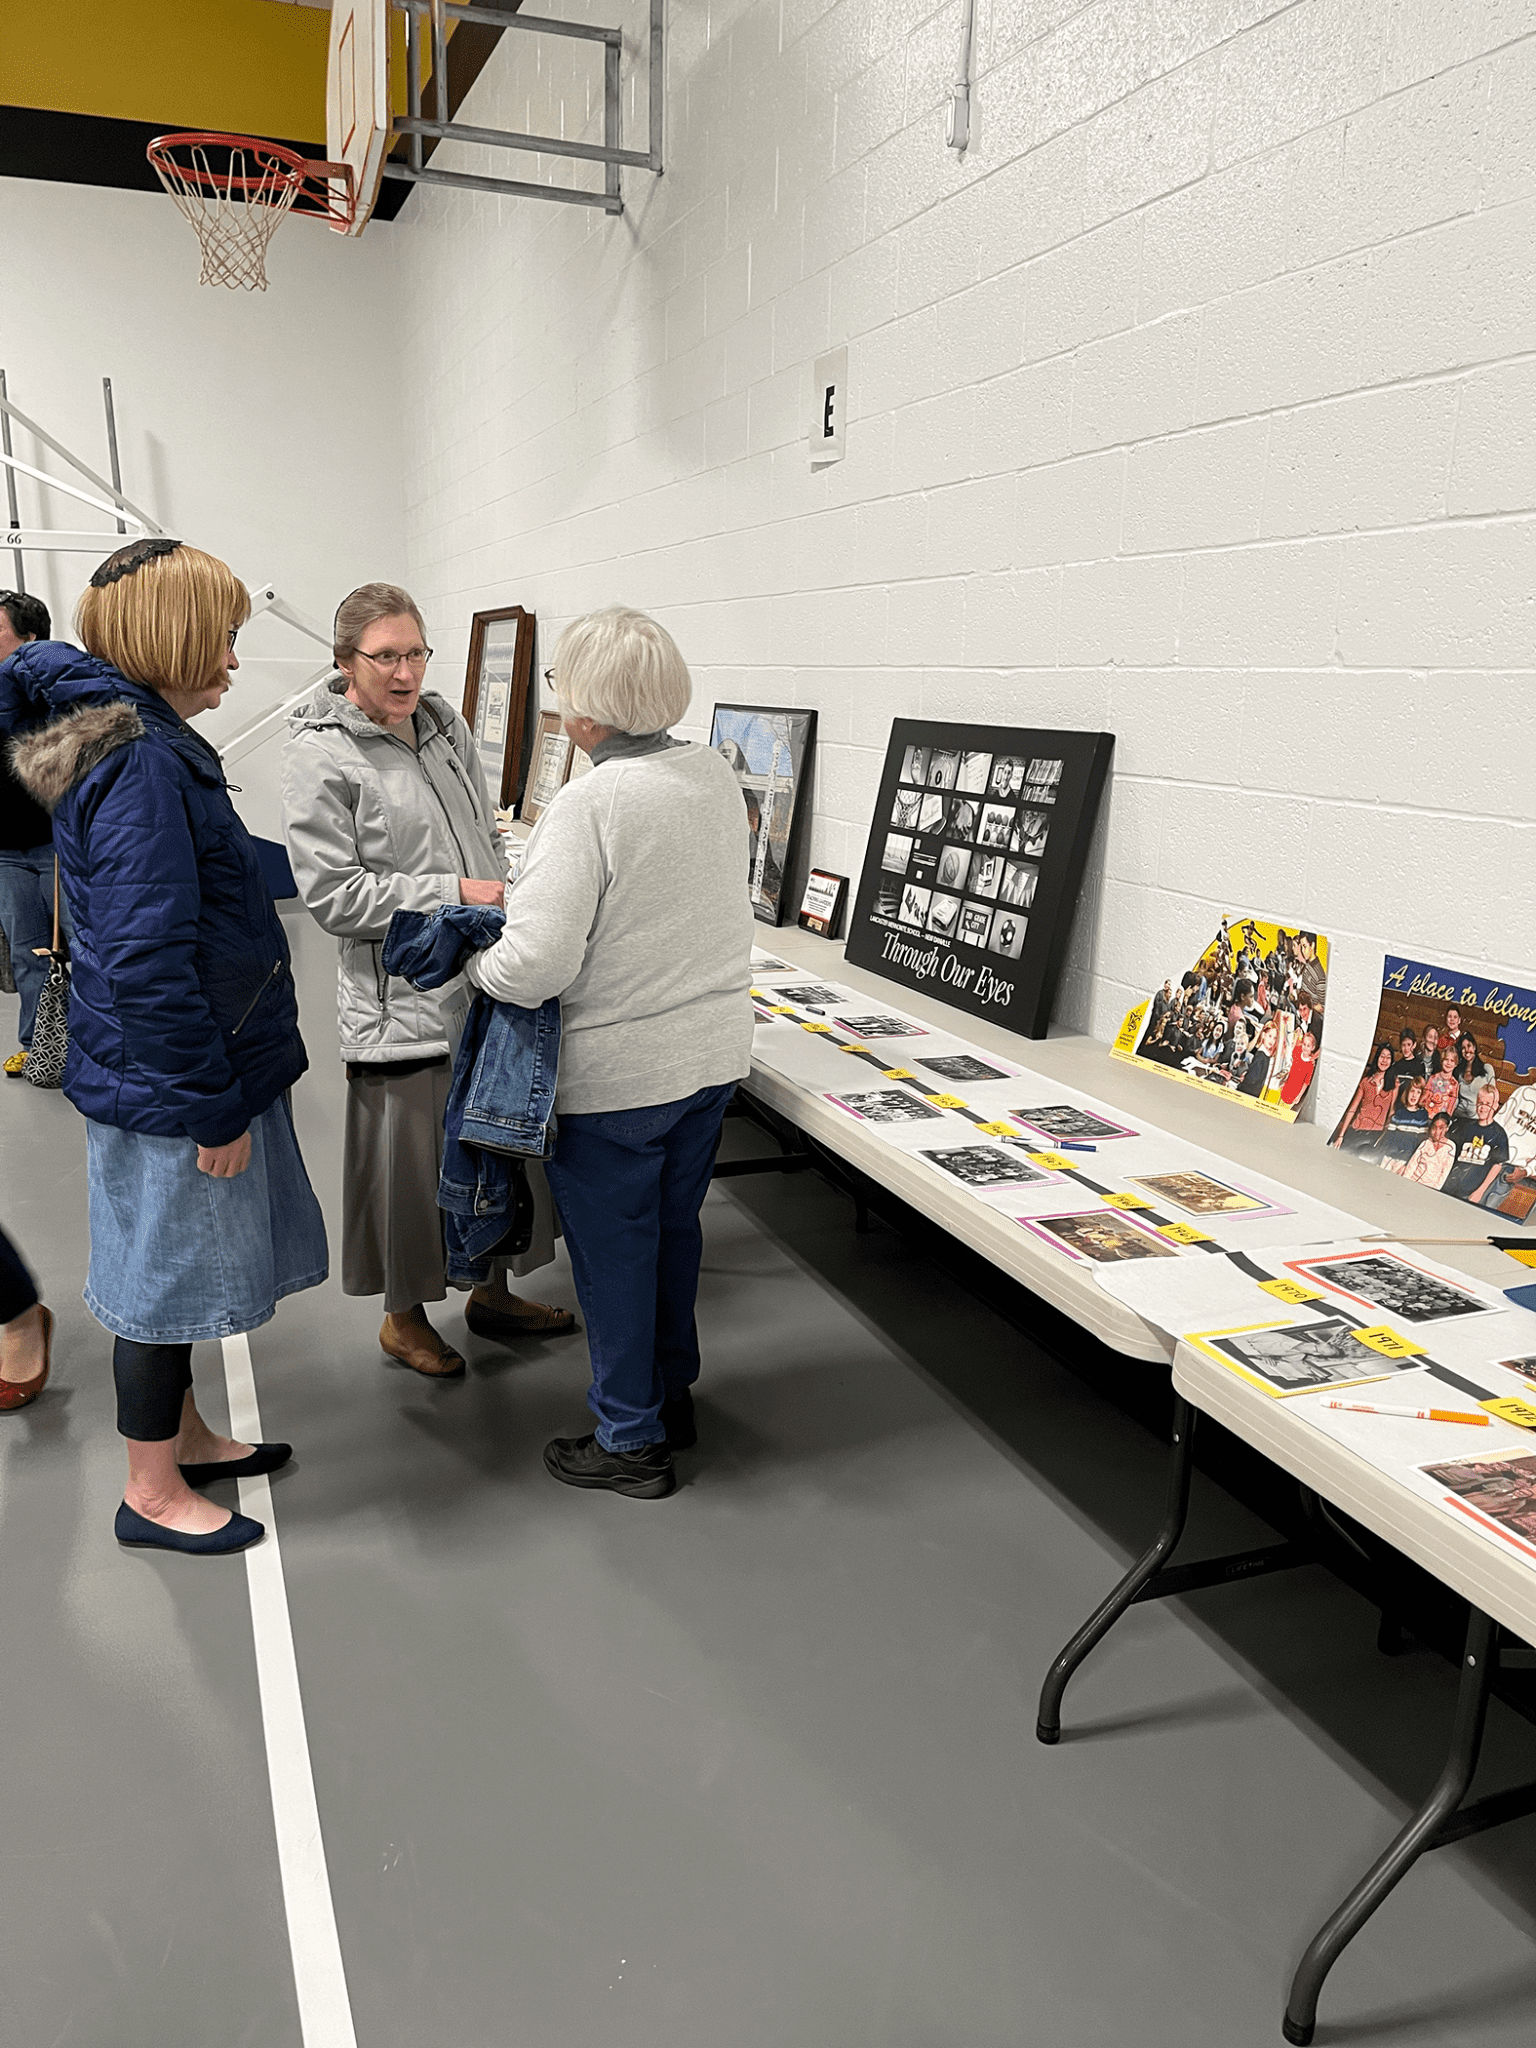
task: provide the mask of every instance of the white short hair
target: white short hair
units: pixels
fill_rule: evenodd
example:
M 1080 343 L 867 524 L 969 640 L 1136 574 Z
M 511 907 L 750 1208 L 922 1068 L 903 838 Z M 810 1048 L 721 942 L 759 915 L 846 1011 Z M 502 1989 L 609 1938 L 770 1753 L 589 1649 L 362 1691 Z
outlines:
M 685 715 L 692 698 L 692 678 L 674 639 L 659 623 L 633 608 L 612 606 L 573 621 L 560 636 L 553 658 L 553 684 L 563 715 L 582 717 L 630 734 L 646 734 L 668 729 Z

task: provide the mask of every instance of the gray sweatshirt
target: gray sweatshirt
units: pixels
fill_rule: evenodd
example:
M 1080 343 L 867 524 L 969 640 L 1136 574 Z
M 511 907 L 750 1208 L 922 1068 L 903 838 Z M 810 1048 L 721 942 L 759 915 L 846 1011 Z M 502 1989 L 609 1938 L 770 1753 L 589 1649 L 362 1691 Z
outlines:
M 585 1114 L 651 1106 L 745 1077 L 749 1069 L 753 1019 L 748 993 L 754 924 L 748 893 L 748 820 L 736 777 L 713 750 L 687 743 L 660 751 L 602 757 L 591 773 L 561 789 L 532 832 L 522 871 L 507 892 L 505 929 L 499 941 L 469 961 L 468 979 L 495 999 L 533 1008 L 553 994 L 561 998 L 563 1023 L 556 1105 L 560 1113 Z

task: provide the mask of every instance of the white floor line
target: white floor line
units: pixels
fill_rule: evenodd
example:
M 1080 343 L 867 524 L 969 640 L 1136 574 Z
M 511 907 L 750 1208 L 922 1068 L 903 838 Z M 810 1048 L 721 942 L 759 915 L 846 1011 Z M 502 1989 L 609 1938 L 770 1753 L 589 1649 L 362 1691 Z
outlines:
M 317 1806 L 281 1556 L 267 1477 L 239 1481 L 240 1510 L 266 1524 L 267 1537 L 245 1553 L 262 1716 L 281 1880 L 304 2048 L 357 2048 Z M 222 1340 L 231 1435 L 246 1442 L 261 1441 L 262 1430 L 248 1339 L 242 1334 Z

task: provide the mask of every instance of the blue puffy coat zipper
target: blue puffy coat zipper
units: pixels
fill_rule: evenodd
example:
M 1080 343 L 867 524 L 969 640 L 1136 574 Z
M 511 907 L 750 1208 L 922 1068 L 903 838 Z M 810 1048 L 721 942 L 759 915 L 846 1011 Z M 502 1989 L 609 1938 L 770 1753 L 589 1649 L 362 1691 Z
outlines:
M 262 996 L 280 973 L 283 967 L 283 960 L 279 958 L 261 984 L 247 1005 L 240 1018 L 230 1031 L 231 1038 L 238 1035 Z

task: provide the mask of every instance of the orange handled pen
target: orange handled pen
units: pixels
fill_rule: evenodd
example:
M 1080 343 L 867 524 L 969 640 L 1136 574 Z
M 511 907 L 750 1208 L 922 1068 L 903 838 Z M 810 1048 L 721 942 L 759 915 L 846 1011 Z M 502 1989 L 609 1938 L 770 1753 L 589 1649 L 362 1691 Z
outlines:
M 1320 1404 L 1325 1408 L 1347 1412 L 1371 1414 L 1482 1426 L 1489 1426 L 1490 1418 L 1487 1414 L 1462 1411 L 1353 1403 L 1332 1399 Z

